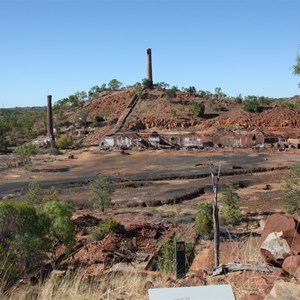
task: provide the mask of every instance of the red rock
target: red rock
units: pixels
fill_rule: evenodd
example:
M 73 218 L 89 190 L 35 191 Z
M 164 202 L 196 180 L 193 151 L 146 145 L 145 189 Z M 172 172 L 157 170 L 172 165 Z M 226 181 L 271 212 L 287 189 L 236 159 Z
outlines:
M 266 300 L 284 300 L 282 299 L 289 300 L 294 300 L 299 299 L 300 291 L 300 286 L 298 283 L 294 283 L 281 281 L 276 281 L 272 289 L 268 295 L 263 299 Z
M 295 277 L 300 278 L 300 256 L 296 255 L 298 256 L 290 256 L 285 259 L 283 263 L 282 267 L 286 272 Z
M 202 278 L 202 279 L 206 278 L 207 274 L 207 272 L 204 272 L 206 271 L 199 269 L 201 270 L 194 271 L 190 273 L 187 274 L 187 277 L 192 278 Z
M 206 285 L 206 280 L 202 278 L 197 277 L 193 277 L 191 278 L 187 278 L 179 280 L 176 285 L 178 287 L 182 287 L 197 286 L 201 286 Z
M 163 281 L 164 285 L 168 287 L 172 285 L 175 281 L 174 279 L 169 276 L 165 276 L 163 279 Z
M 260 293 L 261 294 L 265 296 L 266 295 L 271 291 L 272 287 L 268 281 L 266 277 L 260 276 L 262 277 L 256 277 L 255 280 L 255 285 Z
M 154 288 L 154 284 L 150 281 L 147 281 L 144 285 L 144 292 L 147 293 L 148 291 L 148 289 Z
M 255 294 L 249 294 L 251 295 L 244 296 L 238 299 L 239 300 L 263 300 L 263 297 Z
M 275 281 L 279 279 L 284 277 L 284 272 L 282 269 L 278 269 L 273 272 L 274 273 L 268 274 L 264 274 L 256 276 L 254 280 L 255 285 L 260 295 L 265 296 L 270 292 L 273 286 Z

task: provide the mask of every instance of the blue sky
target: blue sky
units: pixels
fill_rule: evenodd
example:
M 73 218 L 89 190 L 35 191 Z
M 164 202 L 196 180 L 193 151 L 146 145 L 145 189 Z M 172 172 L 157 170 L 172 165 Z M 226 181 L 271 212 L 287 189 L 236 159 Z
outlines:
M 129 85 L 146 78 L 146 48 L 152 48 L 154 82 L 163 81 L 179 87 L 195 86 L 199 90 L 213 90 L 218 86 L 228 95 L 262 95 L 272 97 L 289 97 L 300 93 L 298 86 L 300 78 L 293 75 L 291 69 L 300 50 L 300 1 L 252 0 L 212 0 L 208 1 L 194 0 L 125 0 L 121 1 L 111 0 L 67 0 L 63 1 L 57 0 L 0 0 L 0 107 L 29 106 L 45 106 L 47 94 L 52 94 L 55 101 L 81 90 L 88 91 L 92 86 L 106 83 L 115 77 L 125 85 Z

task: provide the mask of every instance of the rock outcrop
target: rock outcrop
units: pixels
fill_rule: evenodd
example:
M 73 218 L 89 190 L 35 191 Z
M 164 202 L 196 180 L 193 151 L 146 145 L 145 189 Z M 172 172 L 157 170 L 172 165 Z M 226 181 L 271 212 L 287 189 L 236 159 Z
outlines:
M 281 266 L 286 258 L 291 255 L 296 255 L 300 254 L 300 233 L 299 223 L 297 220 L 290 216 L 278 214 L 275 214 L 269 217 L 263 230 L 261 236 L 261 245 L 260 249 L 262 256 L 266 262 L 273 264 L 276 266 Z

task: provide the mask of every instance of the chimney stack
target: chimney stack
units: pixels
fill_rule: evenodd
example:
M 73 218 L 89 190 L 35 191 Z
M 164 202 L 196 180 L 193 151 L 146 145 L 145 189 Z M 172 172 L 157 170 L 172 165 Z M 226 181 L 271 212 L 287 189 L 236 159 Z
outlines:
M 147 51 L 147 79 L 152 82 L 151 86 L 153 84 L 152 69 L 152 61 L 151 48 L 148 48 Z
M 55 139 L 53 131 L 53 124 L 52 107 L 52 97 L 53 96 L 49 95 L 47 97 L 47 136 L 50 140 L 51 147 L 55 145 Z

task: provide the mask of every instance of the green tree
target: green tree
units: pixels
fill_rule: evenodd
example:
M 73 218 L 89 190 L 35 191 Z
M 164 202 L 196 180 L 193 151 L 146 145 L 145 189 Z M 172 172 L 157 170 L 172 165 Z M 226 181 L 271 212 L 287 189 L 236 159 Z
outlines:
M 31 162 L 31 157 L 37 153 L 35 146 L 34 146 L 30 143 L 25 143 L 15 149 L 14 153 L 16 156 L 18 160 L 20 160 L 24 165 L 26 169 L 30 164 Z
M 258 112 L 259 108 L 259 104 L 258 99 L 256 96 L 246 96 L 243 101 L 242 104 L 243 109 L 247 112 Z
M 90 198 L 93 202 L 96 209 L 102 212 L 104 212 L 106 208 L 110 207 L 111 205 L 111 198 L 114 191 L 114 188 L 111 183 L 108 177 L 97 177 L 96 179 L 91 182 L 90 187 L 91 194 Z
M 155 88 L 158 90 L 164 90 L 168 88 L 169 86 L 170 85 L 164 82 L 159 82 L 155 84 Z
M 113 91 L 119 90 L 121 88 L 122 84 L 121 82 L 116 79 L 112 79 L 108 84 L 109 89 Z
M 47 236 L 49 225 L 48 220 L 40 214 L 34 206 L 25 202 L 12 202 L 4 201 L 0 203 L 0 244 L 2 249 L 16 258 L 16 264 L 21 264 L 25 269 L 35 265 L 41 261 L 45 256 L 46 251 L 51 247 Z
M 103 83 L 100 88 L 98 85 L 96 85 L 90 88 L 90 90 L 88 92 L 88 98 L 90 99 L 97 96 L 101 93 L 107 91 L 108 89 L 106 85 L 106 83 Z
M 300 55 L 298 54 L 296 58 L 296 64 L 294 65 L 292 69 L 293 69 L 293 74 L 298 75 L 300 75 Z M 300 89 L 300 82 L 298 85 Z
M 261 96 L 258 98 L 258 102 L 259 106 L 264 106 L 264 107 L 268 106 L 272 103 L 272 99 L 271 99 L 267 97 Z
M 221 98 L 222 94 L 221 89 L 221 87 L 216 87 L 215 90 L 215 97 L 217 98 Z
M 198 210 L 196 214 L 195 221 L 195 229 L 197 234 L 199 234 L 205 238 L 210 239 L 212 238 L 213 224 L 213 208 L 211 204 L 207 203 L 202 203 L 198 206 Z
M 222 199 L 221 197 L 222 203 L 222 212 L 226 223 L 232 224 L 234 225 L 238 224 L 241 220 L 242 218 L 242 214 L 240 209 L 237 203 L 240 199 L 240 196 L 236 193 L 236 189 L 235 185 L 231 183 L 227 187 L 223 189 L 222 194 Z
M 184 91 L 190 94 L 195 95 L 197 92 L 196 88 L 193 86 L 191 86 L 187 88 L 182 89 L 184 90 Z
M 48 236 L 52 242 L 53 245 L 62 244 L 66 246 L 68 250 L 74 245 L 75 239 L 75 224 L 72 222 L 71 217 L 74 210 L 72 206 L 64 202 L 58 201 L 49 201 L 44 205 L 43 212 L 50 222 L 50 228 Z
M 283 186 L 284 190 L 283 200 L 285 203 L 285 208 L 288 213 L 295 213 L 299 214 L 300 212 L 300 163 L 296 163 L 298 164 L 291 165 L 289 173 L 284 177 L 284 182 Z
M 203 115 L 205 111 L 205 105 L 203 103 L 195 102 L 197 101 L 192 101 L 192 110 L 193 116 L 197 118 L 198 117 L 204 116 Z
M 144 88 L 147 88 L 152 89 L 153 87 L 153 81 L 149 79 L 146 79 L 146 78 L 142 80 L 142 84 Z

